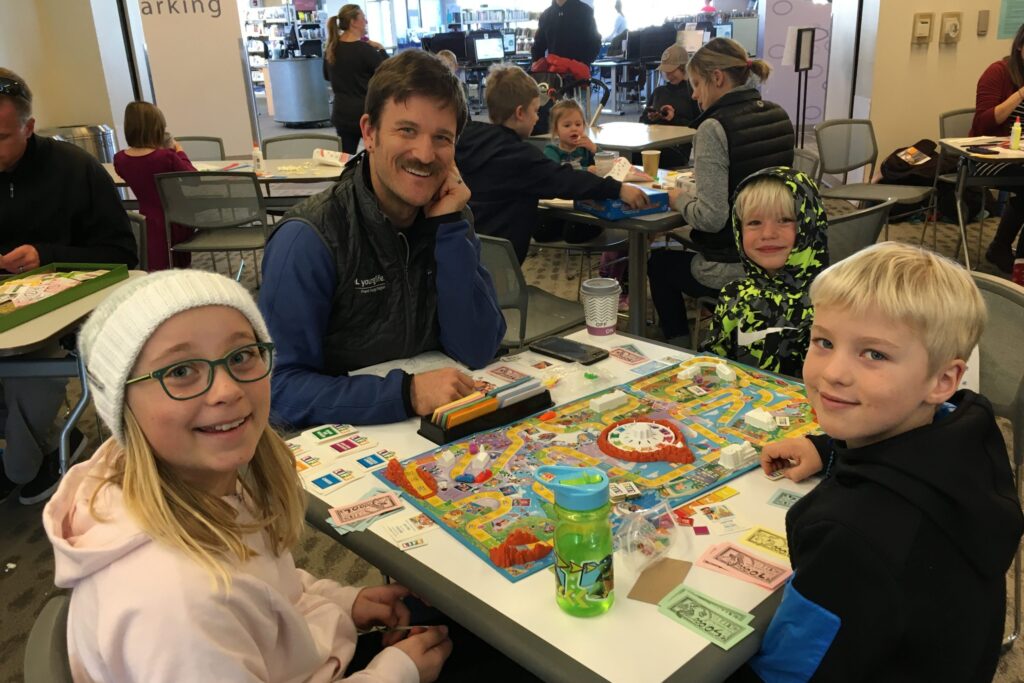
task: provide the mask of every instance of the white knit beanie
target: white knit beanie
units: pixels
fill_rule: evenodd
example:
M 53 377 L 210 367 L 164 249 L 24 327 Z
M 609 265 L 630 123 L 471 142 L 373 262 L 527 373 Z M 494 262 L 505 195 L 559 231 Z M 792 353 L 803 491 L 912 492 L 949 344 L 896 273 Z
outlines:
M 171 269 L 132 279 L 120 286 L 94 310 L 81 329 L 78 340 L 96 410 L 118 441 L 124 444 L 123 413 L 125 383 L 144 344 L 159 326 L 174 315 L 195 308 L 214 305 L 231 307 L 242 313 L 252 325 L 258 341 L 270 342 L 270 336 L 266 325 L 250 293 L 237 282 L 221 275 L 197 270 Z

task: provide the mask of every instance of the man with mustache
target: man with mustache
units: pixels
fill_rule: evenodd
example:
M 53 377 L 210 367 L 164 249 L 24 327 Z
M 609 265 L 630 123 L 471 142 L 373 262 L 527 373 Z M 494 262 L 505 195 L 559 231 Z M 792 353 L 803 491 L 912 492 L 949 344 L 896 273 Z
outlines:
M 370 82 L 360 126 L 366 150 L 350 160 L 336 185 L 296 206 L 275 229 L 265 251 L 259 304 L 278 348 L 272 383 L 272 416 L 284 427 L 298 428 L 327 423 L 380 424 L 432 413 L 434 408 L 473 392 L 473 379 L 452 367 L 411 375 L 397 368 L 382 376 L 348 374 L 360 368 L 437 349 L 474 369 L 492 360 L 506 329 L 489 273 L 480 265 L 480 247 L 467 205 L 471 194 L 454 163 L 455 142 L 468 116 L 461 83 L 436 56 L 410 49 L 383 63 Z

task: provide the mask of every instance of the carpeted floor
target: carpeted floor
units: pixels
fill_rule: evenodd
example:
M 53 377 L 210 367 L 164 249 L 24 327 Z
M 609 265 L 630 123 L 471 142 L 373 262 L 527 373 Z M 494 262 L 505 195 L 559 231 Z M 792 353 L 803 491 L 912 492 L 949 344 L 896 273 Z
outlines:
M 19 683 L 22 679 L 22 663 L 26 638 L 36 615 L 54 591 L 52 552 L 43 532 L 40 520 L 42 505 L 20 506 L 15 497 L 0 506 L 0 565 L 0 595 L 6 608 L 0 611 L 0 683 Z M 381 582 L 378 572 L 330 538 L 310 529 L 294 552 L 298 564 L 317 575 L 328 576 L 344 583 L 361 585 Z M 529 282 L 568 299 L 576 299 L 578 255 L 550 249 L 540 249 L 525 262 L 524 271 Z M 1019 645 L 1002 658 L 995 681 L 1002 683 L 1024 683 L 1024 645 Z M 951 256 L 956 248 L 956 226 L 940 223 L 936 249 Z M 890 227 L 891 239 L 918 243 L 921 224 L 901 223 Z M 91 406 L 81 422 L 93 445 L 101 440 Z M 969 237 L 972 264 L 977 263 L 978 225 L 973 223 Z M 242 279 L 250 289 L 255 289 L 252 264 L 247 260 Z M 835 216 L 850 209 L 840 204 L 829 204 L 829 214 Z M 988 220 L 985 238 L 980 242 L 985 245 L 995 229 L 995 220 Z M 208 259 L 199 258 L 194 266 L 209 269 L 213 266 Z M 73 381 L 69 387 L 70 401 L 77 398 L 78 390 Z M 991 265 L 981 262 L 980 271 L 995 273 Z M 1004 433 L 1009 444 L 1011 434 L 1004 424 Z M 650 326 L 651 336 L 656 336 L 656 327 Z M 218 268 L 224 273 L 225 267 L 222 259 Z M 233 267 L 237 271 L 238 261 L 236 256 Z M 573 275 L 567 279 L 566 270 Z M 596 271 L 596 257 L 592 265 Z

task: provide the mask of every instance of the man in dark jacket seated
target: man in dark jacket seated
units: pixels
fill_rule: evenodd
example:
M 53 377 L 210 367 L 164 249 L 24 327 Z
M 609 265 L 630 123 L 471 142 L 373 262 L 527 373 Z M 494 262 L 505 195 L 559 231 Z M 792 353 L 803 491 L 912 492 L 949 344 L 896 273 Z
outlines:
M 620 198 L 632 207 L 646 206 L 647 197 L 639 188 L 560 164 L 546 157 L 540 149 L 526 141 L 538 119 L 540 95 L 536 82 L 518 66 L 498 65 L 490 69 L 486 94 L 490 123 L 470 121 L 458 142 L 456 160 L 473 195 L 470 203 L 479 233 L 508 239 L 512 243 L 521 262 L 526 258 L 531 238 L 538 225 L 537 200 L 548 198 L 581 199 L 605 199 Z
M 133 268 L 137 262 L 136 242 L 111 178 L 96 159 L 72 144 L 35 135 L 31 91 L 23 79 L 13 72 L 0 67 L 0 270 L 16 274 L 55 262 L 125 264 Z M 20 484 L 20 500 L 27 505 L 45 500 L 53 492 L 59 479 L 58 462 L 59 431 L 54 423 L 66 395 L 64 379 L 8 378 L 3 380 L 3 435 L 6 440 L 0 471 L 0 502 L 8 498 Z M 73 431 L 71 458 L 77 457 L 87 445 L 82 433 Z M 64 355 L 56 343 L 34 353 L 41 358 Z
M 295 207 L 276 228 L 266 247 L 259 304 L 278 348 L 272 383 L 272 413 L 281 426 L 297 428 L 332 422 L 372 424 L 400 421 L 414 415 L 428 415 L 437 407 L 474 391 L 472 378 L 451 367 L 412 375 L 396 368 L 383 377 L 347 374 L 360 368 L 438 349 L 473 369 L 487 364 L 495 355 L 506 330 L 490 276 L 480 263 L 480 248 L 467 207 L 470 193 L 454 163 L 455 142 L 468 115 L 462 85 L 442 61 L 421 50 L 408 50 L 383 63 L 370 82 L 361 128 L 366 151 L 350 160 L 335 186 Z

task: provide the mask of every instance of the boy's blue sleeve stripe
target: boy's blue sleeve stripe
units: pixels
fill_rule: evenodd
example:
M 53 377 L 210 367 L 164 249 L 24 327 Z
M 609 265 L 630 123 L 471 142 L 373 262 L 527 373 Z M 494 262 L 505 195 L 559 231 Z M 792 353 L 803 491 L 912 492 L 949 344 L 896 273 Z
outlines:
M 794 574 L 785 587 L 782 601 L 767 630 L 759 652 L 750 660 L 749 665 L 765 683 L 802 683 L 811 679 L 834 641 L 841 624 L 840 617 L 803 596 L 793 585 Z

